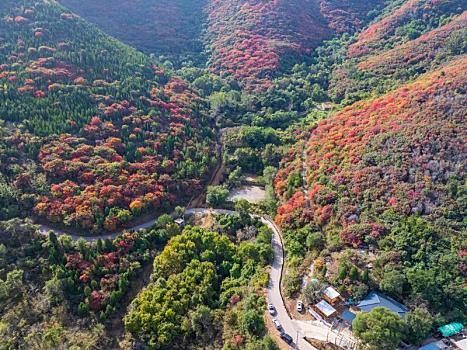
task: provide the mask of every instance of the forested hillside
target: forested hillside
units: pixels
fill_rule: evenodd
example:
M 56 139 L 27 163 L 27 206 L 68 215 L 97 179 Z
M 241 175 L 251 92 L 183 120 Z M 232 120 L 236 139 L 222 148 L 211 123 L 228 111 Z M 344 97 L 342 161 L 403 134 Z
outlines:
M 465 27 L 465 13 L 467 6 L 464 1 L 447 0 L 435 1 L 415 0 L 417 1 L 406 1 L 398 7 L 392 4 L 371 24 L 353 39 L 348 40 L 342 48 L 347 53 L 333 70 L 329 79 L 329 92 L 332 97 L 349 104 L 361 99 L 369 97 L 375 92 L 379 94 L 389 91 L 421 74 L 437 68 L 452 57 L 466 52 Z
M 312 259 L 321 279 L 339 287 L 340 292 L 359 301 L 369 290 L 377 288 L 413 308 L 428 308 L 431 313 L 430 324 L 439 325 L 452 320 L 465 321 L 466 297 L 463 288 L 465 277 L 465 165 L 465 112 L 467 59 L 465 3 L 453 1 L 407 1 L 391 3 L 356 37 L 343 36 L 324 45 L 310 68 L 319 64 L 324 67 L 320 86 L 324 89 L 324 96 L 344 108 L 330 113 L 324 120 L 311 122 L 309 130 L 298 134 L 298 144 L 290 148 L 283 160 L 275 181 L 275 190 L 283 204 L 277 211 L 276 221 L 283 227 L 288 259 L 284 290 L 290 296 L 299 295 L 303 272 L 309 267 L 302 261 Z M 409 336 L 407 342 L 418 338 Z
M 465 184 L 464 174 L 466 162 L 465 133 L 465 98 L 467 62 L 463 55 L 439 69 L 423 76 L 415 81 L 377 99 L 355 104 L 317 125 L 305 145 L 305 177 L 304 190 L 300 187 L 290 191 L 291 181 L 302 172 L 299 149 L 291 154 L 276 179 L 276 192 L 288 201 L 278 211 L 276 219 L 288 231 L 289 249 L 295 249 L 304 244 L 308 235 L 320 235 L 325 248 L 319 256 L 375 244 L 380 251 L 371 276 L 395 296 L 415 302 L 420 300 L 428 304 L 435 313 L 440 312 L 446 317 L 462 317 L 466 299 L 460 290 L 465 277 L 464 260 L 465 225 L 463 221 L 465 213 Z M 399 288 L 391 287 L 387 280 L 394 274 L 398 274 Z M 352 281 L 341 281 L 344 285 L 352 290 Z M 355 267 L 363 268 L 356 256 Z M 291 254 L 305 254 L 304 250 L 300 249 Z M 294 233 L 297 228 L 302 228 L 300 236 Z
M 273 350 L 277 347 L 267 334 L 262 316 L 266 302 L 260 290 L 267 285 L 268 279 L 264 267 L 270 263 L 272 258 L 272 250 L 270 243 L 272 235 L 269 229 L 258 221 L 250 219 L 246 211 L 240 215 L 216 217 L 216 227 L 223 227 L 220 233 L 193 227 L 186 227 L 181 234 L 174 237 L 170 240 L 163 251 L 154 261 L 154 271 L 151 282 L 138 296 L 133 302 L 125 319 L 126 329 L 131 333 L 133 342 L 142 341 L 151 347 L 159 349 L 193 349 L 209 346 L 216 348 L 231 349 L 242 347 L 260 350 Z
M 337 33 L 353 32 L 361 27 L 375 13 L 382 8 L 384 1 L 380 0 L 371 2 L 358 0 L 345 1 L 319 0 L 294 1 L 230 0 L 178 0 L 174 1 L 142 0 L 135 2 L 120 0 L 113 2 L 111 7 L 105 0 L 92 1 L 60 0 L 59 2 L 77 14 L 97 25 L 107 33 L 140 50 L 157 55 L 164 55 L 177 64 L 184 60 L 202 66 L 202 62 L 206 61 L 211 70 L 222 77 L 233 78 L 248 90 L 264 90 L 272 85 L 271 78 L 277 75 L 277 70 L 286 67 L 306 56 L 324 40 Z M 207 50 L 203 54 L 203 44 Z
M 381 291 L 412 309 L 405 319 L 397 319 L 402 333 L 392 340 L 417 345 L 447 322 L 467 322 L 466 177 L 467 1 L 455 0 L 1 0 L 0 5 L 0 349 L 154 349 L 277 350 L 282 340 L 266 311 L 268 288 L 276 288 L 292 324 L 311 315 L 295 313 L 297 299 L 314 306 L 313 298 L 327 285 L 334 285 L 348 304 L 355 304 L 372 291 Z M 230 195 L 251 188 L 260 190 L 262 200 L 233 202 Z M 275 218 L 279 230 L 273 232 L 258 219 Z M 186 211 L 184 206 L 231 209 L 230 215 L 200 208 Z M 389 334 L 385 318 L 373 331 Z M 283 243 L 284 267 L 274 259 Z
M 358 35 L 356 42 L 349 46 L 349 56 L 356 57 L 372 53 L 376 50 L 383 50 L 392 45 L 401 41 L 405 41 L 417 38 L 421 34 L 438 27 L 452 15 L 464 11 L 466 6 L 464 1 L 460 0 L 410 0 L 402 3 L 399 7 L 393 8 L 390 6 L 388 11 L 379 20 L 372 24 Z
M 115 41 L 53 2 L 24 0 L 20 1 L 4 1 L 0 6 L 0 32 L 2 36 L 0 66 L 0 113 L 7 122 L 6 133 L 14 135 L 16 127 L 40 137 L 40 141 L 31 137 L 31 144 L 25 139 L 28 133 L 17 136 L 19 159 L 30 158 L 29 163 L 40 165 L 16 170 L 5 179 L 10 193 L 21 192 L 32 187 L 32 192 L 43 197 L 29 199 L 36 200 L 35 213 L 51 221 L 86 230 L 113 230 L 148 210 L 168 209 L 176 202 L 183 203 L 196 193 L 214 160 L 210 155 L 215 151 L 210 123 L 205 113 L 205 102 L 182 80 L 165 71 L 145 56 Z M 47 182 L 47 189 L 32 186 L 37 181 Z
M 331 38 L 335 33 L 352 32 L 361 27 L 366 20 L 369 12 L 378 8 L 382 1 L 369 2 L 357 1 L 342 2 L 309 0 L 305 1 L 264 1 L 218 0 L 211 2 L 208 8 L 208 14 L 207 45 L 210 52 L 210 66 L 213 71 L 222 76 L 228 76 L 232 77 L 248 90 L 265 90 L 272 85 L 271 79 L 277 75 L 278 70 L 291 65 L 312 52 L 323 40 Z
M 171 237 L 179 233 L 179 228 L 168 215 L 162 215 L 151 229 L 132 233 L 126 232 L 118 236 L 113 240 L 108 239 L 89 242 L 83 240 L 73 241 L 70 237 L 62 236 L 58 238 L 52 233 L 48 236 L 41 235 L 30 221 L 16 219 L 0 222 L 0 326 L 0 348 L 5 349 L 49 349 L 57 347 L 87 349 L 107 349 L 116 347 L 115 340 L 104 326 L 105 322 L 117 333 L 120 321 L 117 313 L 129 303 L 128 294 L 135 295 L 138 287 L 145 281 L 139 281 L 150 267 L 153 257 Z
M 200 36 L 205 15 L 203 8 L 208 0 L 139 0 L 135 1 L 121 0 L 112 1 L 111 6 L 108 0 L 59 0 L 59 2 L 75 13 L 98 26 L 107 33 L 129 45 L 149 54 L 164 55 L 176 61 L 184 57 L 196 58 L 202 55 L 202 46 Z
M 331 36 L 331 32 L 320 14 L 317 1 L 252 1 L 212 1 L 209 8 L 208 44 L 211 50 L 210 65 L 215 72 L 222 76 L 231 76 L 236 80 L 243 83 L 248 89 L 266 89 L 271 85 L 270 78 L 280 66 L 282 55 L 306 53 L 318 45 L 320 41 Z
M 369 56 L 359 64 L 359 69 L 363 71 L 370 71 L 377 74 L 393 74 L 398 71 L 406 69 L 413 71 L 424 71 L 431 65 L 435 64 L 447 56 L 454 54 L 461 54 L 465 49 L 465 38 L 467 34 L 467 12 L 454 17 L 445 24 L 424 34 L 413 40 L 400 44 L 389 50 Z

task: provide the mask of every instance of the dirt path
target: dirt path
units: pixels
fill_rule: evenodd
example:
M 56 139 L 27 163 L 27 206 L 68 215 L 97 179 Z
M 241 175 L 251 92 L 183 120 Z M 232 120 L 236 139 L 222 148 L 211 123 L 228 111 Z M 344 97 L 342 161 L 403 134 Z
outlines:
M 210 179 L 203 192 L 189 202 L 186 208 L 197 208 L 205 206 L 206 196 L 206 191 L 209 186 L 216 186 L 221 183 L 225 168 L 223 161 L 223 146 L 221 142 L 219 136 L 217 146 L 217 161 L 216 166 Z
M 124 327 L 123 318 L 125 316 L 128 307 L 132 301 L 139 293 L 144 287 L 148 285 L 150 281 L 150 277 L 153 271 L 153 263 L 152 261 L 156 254 L 152 254 L 150 261 L 144 266 L 140 276 L 131 281 L 129 286 L 129 290 L 126 296 L 120 303 L 118 310 L 107 320 L 105 325 L 109 335 L 112 339 L 113 345 L 118 349 L 118 339 L 123 335 L 124 331 Z

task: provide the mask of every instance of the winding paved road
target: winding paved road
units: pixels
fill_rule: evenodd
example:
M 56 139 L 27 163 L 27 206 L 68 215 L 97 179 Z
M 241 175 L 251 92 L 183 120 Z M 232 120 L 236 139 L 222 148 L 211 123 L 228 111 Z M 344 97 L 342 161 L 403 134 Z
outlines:
M 39 225 L 39 232 L 44 235 L 47 235 L 49 231 L 53 231 L 57 235 L 69 235 L 74 240 L 83 239 L 89 242 L 95 241 L 99 239 L 103 240 L 106 239 L 113 239 L 123 232 L 126 231 L 137 231 L 141 229 L 149 228 L 153 226 L 157 220 L 157 217 L 144 223 L 112 233 L 104 234 L 100 235 L 88 236 L 78 235 L 67 231 L 63 229 L 60 229 L 44 224 Z M 185 210 L 185 215 L 191 215 L 197 213 L 205 213 L 209 212 L 209 209 L 203 208 L 194 208 Z M 221 214 L 223 213 L 232 214 L 235 212 L 229 210 L 219 209 L 215 209 L 214 212 Z
M 313 346 L 304 339 L 304 336 L 321 340 L 334 342 L 338 335 L 332 332 L 326 327 L 317 322 L 293 320 L 287 312 L 281 293 L 281 283 L 283 275 L 284 251 L 282 239 L 280 230 L 274 222 L 268 217 L 260 217 L 255 215 L 266 225 L 271 229 L 273 233 L 272 244 L 274 256 L 273 262 L 271 267 L 270 278 L 268 289 L 268 302 L 274 305 L 277 313 L 274 317 L 280 321 L 284 331 L 293 337 L 294 341 L 293 347 L 300 350 L 317 350 Z M 44 235 L 51 231 L 58 235 L 68 234 L 73 240 L 84 239 L 87 241 L 94 241 L 98 239 L 114 238 L 123 231 L 103 235 L 86 237 L 68 233 L 64 230 L 60 230 L 44 225 L 40 225 L 39 232 Z M 207 213 L 224 214 L 234 214 L 236 211 L 219 209 L 193 208 L 185 210 L 187 215 Z M 149 228 L 155 224 L 156 218 L 141 224 L 124 230 L 128 230 L 135 231 L 145 228 Z
M 283 330 L 294 338 L 295 347 L 301 350 L 317 350 L 303 338 L 302 331 L 290 317 L 287 311 L 281 294 L 281 283 L 283 270 L 284 256 L 284 250 L 280 231 L 273 221 L 267 218 L 261 217 L 261 221 L 273 231 L 272 248 L 273 246 L 274 257 L 271 269 L 268 290 L 268 301 L 274 305 L 276 310 L 276 314 L 274 318 L 278 319 L 282 326 Z

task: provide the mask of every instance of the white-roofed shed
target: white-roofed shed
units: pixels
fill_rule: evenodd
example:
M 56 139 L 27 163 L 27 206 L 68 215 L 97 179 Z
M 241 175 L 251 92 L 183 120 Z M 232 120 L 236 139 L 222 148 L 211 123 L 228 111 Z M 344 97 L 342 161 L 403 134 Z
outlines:
M 325 289 L 323 293 L 324 295 L 325 300 L 330 303 L 334 303 L 336 301 L 340 298 L 340 294 L 337 290 L 330 286 Z
M 326 317 L 329 317 L 336 313 L 336 309 L 329 304 L 329 303 L 324 300 L 321 300 L 320 302 L 315 305 L 315 308 Z

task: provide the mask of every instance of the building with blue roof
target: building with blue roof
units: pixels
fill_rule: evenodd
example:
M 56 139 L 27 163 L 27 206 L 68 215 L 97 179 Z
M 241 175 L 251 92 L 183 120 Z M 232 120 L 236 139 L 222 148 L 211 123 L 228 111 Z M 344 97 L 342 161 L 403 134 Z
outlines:
M 446 350 L 451 349 L 451 347 L 447 345 L 442 341 L 435 341 L 437 342 L 432 342 L 423 346 L 419 347 L 418 350 Z
M 409 310 L 407 307 L 391 298 L 391 297 L 385 295 L 378 292 L 373 291 L 368 294 L 361 302 L 356 305 L 361 311 L 365 312 L 369 312 L 377 307 L 383 307 L 387 308 L 396 313 L 401 317 L 404 317 Z

